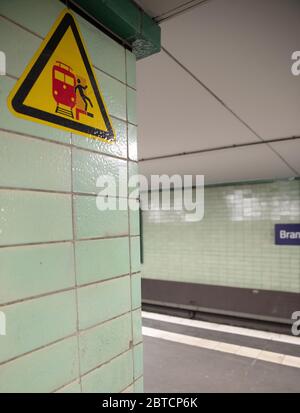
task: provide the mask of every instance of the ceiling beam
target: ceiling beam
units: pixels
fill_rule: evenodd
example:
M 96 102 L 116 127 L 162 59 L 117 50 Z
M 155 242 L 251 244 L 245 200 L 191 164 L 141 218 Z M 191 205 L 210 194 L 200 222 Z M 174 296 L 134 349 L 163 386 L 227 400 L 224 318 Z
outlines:
M 133 52 L 139 60 L 161 51 L 161 30 L 159 25 L 137 5 L 133 1 L 129 0 L 115 1 L 117 0 L 62 0 L 68 5 L 77 7 L 91 18 L 103 26 L 120 39 L 123 39 L 124 43 L 131 46 Z
M 186 2 L 181 5 L 174 8 L 158 16 L 155 16 L 154 19 L 156 22 L 160 24 L 170 19 L 178 16 L 194 8 L 204 4 L 212 0 L 191 0 Z
M 206 148 L 198 150 L 189 151 L 177 153 L 162 155 L 149 157 L 140 159 L 139 162 L 151 161 L 155 160 L 186 156 L 205 153 L 218 151 L 223 150 L 234 149 L 244 147 L 250 147 L 258 145 L 263 145 L 281 142 L 294 141 L 300 140 L 300 136 L 291 136 L 293 137 L 278 138 L 262 141 L 253 142 L 249 142 L 238 144 L 227 145 L 216 147 L 210 148 Z M 296 172 L 297 176 L 300 175 L 300 171 L 293 170 Z

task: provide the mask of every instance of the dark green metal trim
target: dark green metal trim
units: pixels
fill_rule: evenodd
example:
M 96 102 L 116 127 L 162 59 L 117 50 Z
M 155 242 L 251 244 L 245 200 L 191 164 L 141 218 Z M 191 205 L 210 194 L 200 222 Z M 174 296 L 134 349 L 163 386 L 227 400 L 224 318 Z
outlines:
M 139 60 L 161 51 L 161 31 L 160 26 L 131 0 L 71 0 L 67 3 L 77 6 L 121 39 L 123 39 L 126 44 L 130 44 L 134 53 Z
M 143 212 L 141 208 L 139 210 L 139 215 L 140 233 L 140 261 L 142 265 L 144 262 L 144 240 L 143 223 Z

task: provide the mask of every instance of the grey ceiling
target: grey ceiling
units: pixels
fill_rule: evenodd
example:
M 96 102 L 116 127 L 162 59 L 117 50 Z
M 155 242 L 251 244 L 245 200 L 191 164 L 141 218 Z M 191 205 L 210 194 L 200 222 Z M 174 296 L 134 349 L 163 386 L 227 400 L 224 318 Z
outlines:
M 163 52 L 138 62 L 139 155 L 141 172 L 147 174 L 167 173 L 204 174 L 208 183 L 257 179 L 282 178 L 300 175 L 300 140 L 290 140 L 205 152 L 210 149 L 291 137 L 300 135 L 300 78 L 291 74 L 291 56 L 293 51 L 300 50 L 300 0 L 209 0 L 182 13 L 182 8 L 177 9 L 179 13 L 161 22 Z M 154 16 L 160 16 L 184 3 L 191 3 L 187 7 L 196 3 L 176 0 L 138 0 L 139 4 Z M 197 154 L 148 160 L 142 160 L 163 155 L 179 154 L 192 151 L 205 151 Z
M 159 20 L 167 16 L 170 16 L 179 12 L 185 9 L 189 9 L 189 8 L 207 0 L 135 0 L 135 4 L 136 3 L 147 13 L 154 18 Z

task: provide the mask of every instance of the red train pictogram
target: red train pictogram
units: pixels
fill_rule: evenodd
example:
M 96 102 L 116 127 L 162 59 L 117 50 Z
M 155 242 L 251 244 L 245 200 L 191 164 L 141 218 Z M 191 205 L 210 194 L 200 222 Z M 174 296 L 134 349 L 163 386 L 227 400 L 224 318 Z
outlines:
M 53 97 L 57 103 L 56 112 L 73 118 L 73 113 L 72 109 L 76 106 L 76 93 L 75 89 L 76 83 L 76 76 L 72 72 L 72 68 L 69 66 L 59 61 L 58 60 L 52 69 L 52 91 Z

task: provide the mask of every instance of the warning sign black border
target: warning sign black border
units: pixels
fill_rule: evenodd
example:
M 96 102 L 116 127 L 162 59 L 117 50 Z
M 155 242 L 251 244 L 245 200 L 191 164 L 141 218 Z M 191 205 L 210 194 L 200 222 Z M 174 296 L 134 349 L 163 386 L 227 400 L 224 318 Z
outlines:
M 70 13 L 66 13 L 45 46 L 17 91 L 11 102 L 13 109 L 18 113 L 70 129 L 102 139 L 107 141 L 112 142 L 115 138 L 113 129 L 98 88 L 96 80 L 79 33 L 73 17 Z M 106 131 L 82 124 L 74 120 L 63 118 L 55 114 L 53 114 L 25 105 L 24 101 L 51 57 L 56 48 L 65 34 L 68 28 L 71 28 L 78 46 L 82 58 L 98 104 L 107 129 Z

